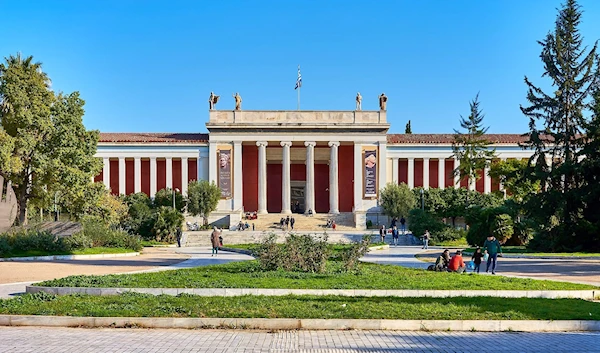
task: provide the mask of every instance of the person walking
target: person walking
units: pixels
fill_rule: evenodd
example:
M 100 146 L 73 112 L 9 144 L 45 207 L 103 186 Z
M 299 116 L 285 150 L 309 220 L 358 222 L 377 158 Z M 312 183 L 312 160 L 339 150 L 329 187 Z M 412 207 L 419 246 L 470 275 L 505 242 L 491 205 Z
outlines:
M 182 231 L 181 227 L 177 227 L 176 232 L 177 247 L 181 247 Z
M 292 216 L 290 219 L 290 225 L 292 230 L 294 230 L 295 218 Z
M 482 260 L 484 256 L 479 246 L 478 245 L 475 251 L 472 256 L 472 260 L 474 264 L 474 267 L 473 272 L 475 272 L 479 273 L 480 271 L 480 267 Z
M 428 249 L 428 243 L 430 238 L 430 234 L 428 230 L 425 230 L 425 232 L 423 236 L 423 242 L 424 244 L 422 249 Z
M 381 225 L 380 228 L 380 232 L 379 230 L 380 236 L 380 241 L 383 243 L 385 243 L 386 229 L 384 225 Z
M 393 242 L 394 246 L 396 246 L 397 248 L 398 242 L 399 233 L 398 230 L 396 226 L 395 225 L 392 229 Z
M 406 219 L 402 216 L 400 220 L 400 228 L 402 232 L 403 236 L 406 232 Z
M 211 235 L 211 239 L 212 251 L 211 257 L 213 256 L 217 256 L 218 252 L 218 249 L 220 245 L 220 237 L 221 233 L 216 226 L 214 226 L 213 231 Z
M 285 220 L 285 227 L 287 231 L 289 228 L 290 221 L 290 217 L 288 215 Z
M 490 265 L 492 265 L 491 269 L 493 274 L 495 274 L 495 270 L 497 265 L 497 256 L 502 254 L 501 250 L 501 246 L 498 240 L 492 235 L 489 235 L 484 243 L 484 249 L 487 250 L 489 256 L 487 261 L 486 274 L 490 269 Z

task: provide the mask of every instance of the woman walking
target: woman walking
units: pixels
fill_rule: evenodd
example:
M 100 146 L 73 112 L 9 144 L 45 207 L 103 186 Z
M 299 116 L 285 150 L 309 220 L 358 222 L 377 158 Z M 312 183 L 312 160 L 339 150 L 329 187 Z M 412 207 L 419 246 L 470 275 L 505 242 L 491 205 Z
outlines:
M 211 256 L 217 256 L 218 252 L 218 249 L 220 245 L 220 237 L 221 233 L 216 226 L 215 226 L 211 235 L 211 238 L 212 252 Z

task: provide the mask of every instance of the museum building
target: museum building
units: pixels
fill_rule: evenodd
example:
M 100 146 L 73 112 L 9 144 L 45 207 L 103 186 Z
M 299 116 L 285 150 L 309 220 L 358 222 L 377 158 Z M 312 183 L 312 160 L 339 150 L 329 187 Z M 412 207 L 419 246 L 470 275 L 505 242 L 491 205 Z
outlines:
M 487 170 L 482 170 L 480 179 L 471 186 L 451 173 L 458 165 L 458 161 L 452 158 L 453 134 L 390 134 L 385 109 L 377 111 L 273 111 L 221 110 L 209 109 L 208 133 L 101 133 L 96 156 L 103 159 L 103 169 L 94 181 L 102 182 L 115 194 L 127 194 L 143 192 L 152 197 L 163 188 L 179 189 L 185 195 L 189 181 L 198 180 L 214 181 L 222 189 L 222 198 L 213 216 L 227 221 L 232 225 L 237 224 L 246 212 L 277 214 L 303 213 L 350 214 L 357 229 L 363 228 L 367 220 L 378 216 L 381 212 L 378 202 L 378 192 L 388 183 L 405 183 L 410 187 L 436 188 L 465 187 L 484 193 L 502 190 L 502 186 L 488 175 Z M 487 139 L 494 145 L 498 159 L 527 159 L 533 153 L 518 146 L 525 138 L 515 134 L 488 134 Z

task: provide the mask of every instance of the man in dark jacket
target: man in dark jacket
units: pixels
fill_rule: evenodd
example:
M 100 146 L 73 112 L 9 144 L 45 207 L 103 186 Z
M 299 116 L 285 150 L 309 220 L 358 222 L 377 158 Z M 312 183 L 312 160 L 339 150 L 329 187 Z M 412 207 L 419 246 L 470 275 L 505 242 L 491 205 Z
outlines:
M 486 272 L 489 272 L 490 266 L 493 261 L 492 270 L 492 274 L 495 274 L 495 272 L 497 261 L 498 254 L 502 254 L 501 250 L 501 246 L 498 240 L 493 236 L 489 235 L 484 243 L 483 249 L 488 251 L 489 256 L 487 261 Z

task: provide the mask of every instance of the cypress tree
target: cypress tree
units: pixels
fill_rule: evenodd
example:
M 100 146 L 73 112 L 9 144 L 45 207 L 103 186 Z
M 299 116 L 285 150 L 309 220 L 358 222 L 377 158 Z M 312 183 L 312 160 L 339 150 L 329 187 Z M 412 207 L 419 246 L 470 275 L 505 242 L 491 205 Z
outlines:
M 411 123 L 411 121 L 409 120 L 406 125 L 405 130 L 405 134 L 412 134 Z

